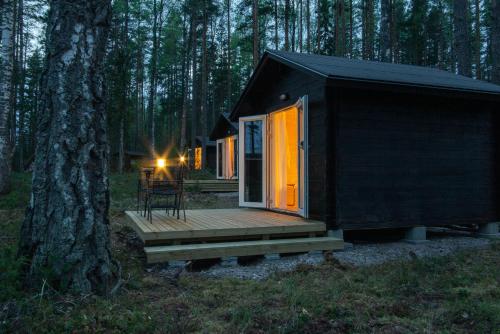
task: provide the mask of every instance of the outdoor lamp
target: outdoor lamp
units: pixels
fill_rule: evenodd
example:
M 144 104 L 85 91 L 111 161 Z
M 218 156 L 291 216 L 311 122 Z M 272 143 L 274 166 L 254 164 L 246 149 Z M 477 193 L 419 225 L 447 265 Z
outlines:
M 164 168 L 166 165 L 165 159 L 157 159 L 157 167 L 160 168 Z

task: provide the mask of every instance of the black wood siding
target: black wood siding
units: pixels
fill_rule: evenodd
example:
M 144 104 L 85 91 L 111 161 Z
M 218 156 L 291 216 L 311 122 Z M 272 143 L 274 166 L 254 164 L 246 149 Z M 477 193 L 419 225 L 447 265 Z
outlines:
M 337 132 L 336 141 L 336 192 L 335 196 L 336 212 L 336 223 L 346 229 L 401 227 L 419 225 L 439 225 L 495 221 L 498 217 L 496 210 L 498 201 L 495 167 L 498 153 L 495 131 L 497 117 L 493 117 L 493 107 L 480 101 L 386 93 L 349 90 L 338 92 L 340 99 L 335 120 Z

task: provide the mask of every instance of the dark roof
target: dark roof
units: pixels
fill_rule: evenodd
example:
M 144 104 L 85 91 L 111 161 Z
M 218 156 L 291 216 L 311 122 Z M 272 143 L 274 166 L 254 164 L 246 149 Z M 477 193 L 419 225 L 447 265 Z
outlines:
M 232 122 L 229 118 L 229 113 L 221 113 L 210 135 L 209 140 L 215 140 L 227 137 L 238 133 L 238 122 Z
M 500 86 L 490 83 L 455 74 L 450 72 L 428 67 L 388 63 L 375 61 L 357 60 L 338 57 L 278 51 L 267 51 L 264 55 L 295 68 L 301 68 L 307 71 L 329 78 L 354 80 L 356 81 L 379 82 L 450 89 L 455 90 L 462 90 L 486 93 L 500 94 Z

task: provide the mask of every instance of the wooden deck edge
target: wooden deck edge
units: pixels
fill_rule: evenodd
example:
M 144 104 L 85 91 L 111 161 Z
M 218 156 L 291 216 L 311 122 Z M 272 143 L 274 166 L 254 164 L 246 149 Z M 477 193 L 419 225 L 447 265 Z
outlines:
M 344 248 L 344 242 L 340 239 L 329 237 L 321 237 L 317 238 L 307 238 L 289 239 L 225 242 L 221 243 L 199 244 L 167 246 L 144 247 L 148 263 L 158 263 L 176 260 L 196 260 L 235 256 L 245 256 L 262 255 L 270 253 L 292 253 L 327 250 L 339 250 Z

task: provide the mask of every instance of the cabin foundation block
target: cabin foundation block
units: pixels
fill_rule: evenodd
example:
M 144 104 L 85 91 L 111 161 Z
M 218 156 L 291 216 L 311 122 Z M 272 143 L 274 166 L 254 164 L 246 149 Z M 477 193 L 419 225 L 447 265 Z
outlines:
M 478 236 L 483 237 L 494 238 L 498 238 L 500 237 L 498 223 L 486 223 L 488 224 L 483 224 L 479 225 Z
M 279 260 L 280 258 L 280 254 L 278 253 L 268 253 L 270 254 L 265 254 L 264 257 L 266 261 L 272 261 Z
M 186 261 L 178 260 L 172 260 L 167 262 L 169 267 L 174 267 L 178 268 L 185 267 L 186 265 Z
M 339 239 L 342 240 L 344 239 L 343 233 L 343 229 L 332 229 L 327 231 L 327 236 L 330 237 L 334 237 Z
M 309 256 L 316 257 L 322 257 L 323 255 L 323 251 L 319 250 L 315 250 L 317 251 L 309 251 L 308 254 Z
M 224 267 L 230 267 L 237 266 L 238 264 L 238 258 L 235 256 L 229 256 L 231 257 L 227 257 L 221 258 L 221 262 L 220 265 Z
M 420 226 L 416 227 L 412 227 L 407 229 L 405 233 L 405 237 L 404 241 L 411 243 L 420 243 L 429 242 L 426 238 L 426 234 L 427 230 L 426 227 Z

